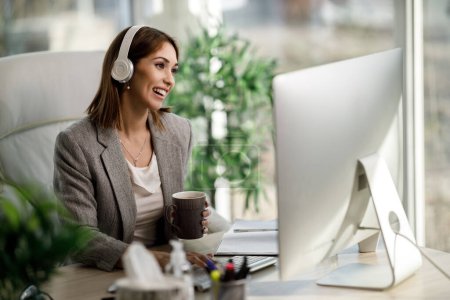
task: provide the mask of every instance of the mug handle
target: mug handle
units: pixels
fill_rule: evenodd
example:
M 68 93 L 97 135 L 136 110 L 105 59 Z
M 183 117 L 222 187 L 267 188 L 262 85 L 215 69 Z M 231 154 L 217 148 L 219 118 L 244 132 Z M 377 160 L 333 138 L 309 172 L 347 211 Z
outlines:
M 167 206 L 165 210 L 165 217 L 167 222 L 173 230 L 176 235 L 177 235 L 181 232 L 180 228 L 173 223 L 173 219 L 172 214 L 177 208 L 175 204 L 171 204 Z

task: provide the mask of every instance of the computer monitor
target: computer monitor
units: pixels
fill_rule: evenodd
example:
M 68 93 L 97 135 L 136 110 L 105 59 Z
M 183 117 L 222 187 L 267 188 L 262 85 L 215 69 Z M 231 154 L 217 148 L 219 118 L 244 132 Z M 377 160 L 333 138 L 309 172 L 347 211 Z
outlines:
M 320 263 L 325 259 L 359 242 L 360 251 L 375 251 L 380 232 L 385 244 L 389 265 L 351 265 L 338 270 L 317 282 L 323 285 L 376 289 L 389 288 L 413 274 L 422 264 L 420 252 L 414 245 L 414 239 L 395 186 L 401 183 L 401 145 L 402 127 L 398 118 L 402 93 L 402 77 L 403 69 L 401 49 L 393 49 L 378 53 L 278 75 L 273 79 L 274 113 L 276 132 L 275 143 L 279 238 L 279 267 L 282 280 L 290 279 Z

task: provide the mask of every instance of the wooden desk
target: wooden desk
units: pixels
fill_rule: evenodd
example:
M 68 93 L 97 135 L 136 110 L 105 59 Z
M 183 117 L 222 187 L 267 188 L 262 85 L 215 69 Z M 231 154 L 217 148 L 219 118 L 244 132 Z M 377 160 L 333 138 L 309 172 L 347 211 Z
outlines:
M 320 266 L 312 272 L 303 275 L 296 280 L 282 282 L 278 281 L 278 274 L 277 267 L 270 267 L 253 275 L 249 285 L 248 300 L 303 299 L 409 299 L 450 299 L 450 281 L 436 269 L 425 259 L 421 268 L 416 274 L 393 288 L 382 292 L 376 291 L 327 287 L 323 287 L 316 285 L 314 280 L 325 272 L 337 266 L 357 261 L 370 263 L 383 262 L 384 253 L 380 251 L 376 253 L 362 254 L 351 252 L 345 252 L 339 255 L 334 261 L 332 260 Z M 90 268 L 74 265 L 61 268 L 59 275 L 55 276 L 51 282 L 42 288 L 56 300 L 97 300 L 112 296 L 106 292 L 109 285 L 119 278 L 124 276 L 123 271 L 105 272 Z M 450 254 L 432 249 L 424 249 L 425 253 L 429 256 L 442 268 L 450 274 Z M 209 293 L 196 293 L 196 300 L 209 299 Z

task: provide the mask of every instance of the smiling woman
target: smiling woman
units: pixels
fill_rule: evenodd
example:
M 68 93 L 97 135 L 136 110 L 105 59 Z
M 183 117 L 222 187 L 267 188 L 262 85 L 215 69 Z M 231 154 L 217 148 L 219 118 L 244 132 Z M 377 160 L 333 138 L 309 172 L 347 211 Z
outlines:
M 169 112 L 163 105 L 165 98 L 175 85 L 174 74 L 178 67 L 178 49 L 174 40 L 165 33 L 147 26 L 132 26 L 119 33 L 105 54 L 100 85 L 94 98 L 87 110 L 88 116 L 59 134 L 55 146 L 55 165 L 54 188 L 69 211 L 74 215 L 77 222 L 91 230 L 94 236 L 86 250 L 76 255 L 76 261 L 106 270 L 121 266 L 121 257 L 131 242 L 138 241 L 149 247 L 166 243 L 174 236 L 164 216 L 167 207 L 171 205 L 171 194 L 182 191 L 187 164 L 191 154 L 192 135 L 189 121 Z M 201 266 L 209 257 L 196 253 L 188 253 L 188 260 Z M 169 261 L 169 253 L 152 251 L 162 267 Z M 201 223 L 206 233 L 210 210 L 204 209 Z

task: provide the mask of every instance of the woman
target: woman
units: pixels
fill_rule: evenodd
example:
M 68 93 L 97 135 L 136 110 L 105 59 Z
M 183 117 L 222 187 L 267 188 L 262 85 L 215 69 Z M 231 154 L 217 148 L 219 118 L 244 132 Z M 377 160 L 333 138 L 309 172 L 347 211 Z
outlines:
M 165 244 L 173 236 L 164 217 L 165 207 L 171 203 L 171 194 L 183 190 L 183 182 L 191 152 L 192 138 L 190 122 L 169 112 L 163 105 L 164 100 L 175 84 L 174 76 L 178 67 L 178 49 L 174 40 L 166 34 L 156 29 L 144 26 L 134 26 L 120 32 L 110 46 L 105 55 L 99 89 L 87 110 L 88 116 L 66 129 L 58 135 L 55 146 L 55 160 L 54 189 L 78 222 L 90 228 L 95 235 L 86 250 L 76 256 L 76 261 L 106 270 L 121 266 L 120 258 L 132 241 L 140 241 L 147 246 Z M 196 253 L 189 253 L 188 260 L 202 267 L 209 257 Z M 162 267 L 169 261 L 169 253 L 152 251 Z M 206 230 L 209 211 L 205 209 L 203 225 Z

